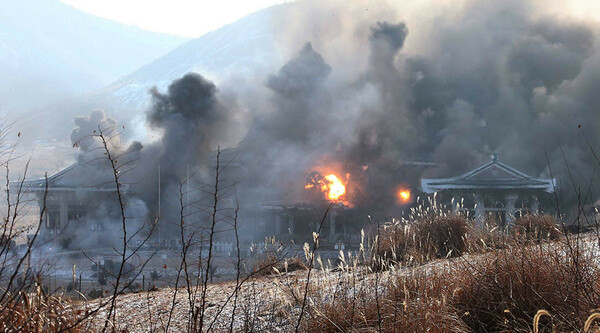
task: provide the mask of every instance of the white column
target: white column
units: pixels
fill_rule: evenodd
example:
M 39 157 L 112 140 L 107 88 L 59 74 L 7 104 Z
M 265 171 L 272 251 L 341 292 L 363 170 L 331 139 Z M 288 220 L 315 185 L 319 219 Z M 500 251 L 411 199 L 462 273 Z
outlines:
M 475 194 L 475 218 L 478 225 L 483 225 L 484 221 L 485 214 L 484 209 L 484 202 L 483 197 L 479 194 Z
M 531 213 L 534 214 L 538 214 L 539 212 L 539 202 L 537 197 L 534 197 L 533 200 L 531 207 Z
M 336 215 L 337 215 L 335 211 L 331 211 L 333 212 L 330 212 L 329 219 L 330 226 L 329 231 L 329 240 L 333 242 L 335 240 L 336 228 Z
M 514 223 L 515 215 L 515 205 L 516 201 L 518 198 L 518 196 L 514 194 L 510 194 L 505 197 L 505 211 L 506 225 L 509 229 Z
M 288 226 L 290 237 L 293 237 L 295 230 L 295 224 L 294 219 L 290 217 L 287 215 L 285 215 L 285 218 L 288 222 Z
M 279 236 L 281 233 L 282 226 L 283 222 L 281 216 L 278 214 L 274 214 L 274 221 L 275 227 L 274 234 L 275 236 Z
M 63 228 L 66 228 L 68 223 L 68 201 L 67 194 L 65 194 L 60 197 L 60 204 L 59 211 L 60 213 L 59 218 L 60 224 L 59 229 L 56 231 L 59 232 L 61 231 L 57 231 Z

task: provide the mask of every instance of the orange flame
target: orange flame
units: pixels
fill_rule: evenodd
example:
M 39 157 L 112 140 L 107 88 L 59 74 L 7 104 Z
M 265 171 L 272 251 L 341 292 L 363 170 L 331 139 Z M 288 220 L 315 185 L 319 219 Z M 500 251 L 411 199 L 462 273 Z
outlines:
M 400 202 L 400 203 L 404 204 L 408 203 L 411 199 L 411 193 L 409 189 L 408 189 L 403 188 L 398 191 L 398 198 Z
M 324 193 L 326 193 L 328 199 L 336 201 L 347 192 L 344 184 L 340 181 L 338 177 L 333 174 L 329 175 L 325 176 L 328 184 L 323 184 L 322 188 L 321 188 Z
M 311 189 L 316 188 L 320 190 L 325 196 L 326 200 L 337 201 L 342 201 L 346 193 L 346 187 L 344 183 L 334 174 L 329 174 L 323 177 L 320 173 L 314 172 L 307 178 L 307 182 L 304 187 L 306 189 Z

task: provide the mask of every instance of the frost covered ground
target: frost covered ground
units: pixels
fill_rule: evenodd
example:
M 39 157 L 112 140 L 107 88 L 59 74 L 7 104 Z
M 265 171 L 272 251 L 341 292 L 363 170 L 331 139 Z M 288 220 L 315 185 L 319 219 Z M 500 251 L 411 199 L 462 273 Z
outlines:
M 242 284 L 239 290 L 233 325 L 233 331 L 276 331 L 286 332 L 293 330 L 300 306 L 308 270 L 290 272 L 250 279 Z M 178 332 L 186 332 L 189 318 L 189 296 L 187 288 L 183 287 L 176 290 L 172 288 L 164 288 L 159 290 L 126 294 L 118 297 L 117 306 L 117 317 L 118 329 L 130 332 L 162 331 L 169 325 L 169 331 Z M 395 283 L 393 278 L 400 274 L 408 274 L 417 270 L 424 272 L 433 270 L 449 272 L 460 265 L 461 258 L 436 261 L 422 266 L 384 272 L 377 275 L 370 273 L 366 267 L 360 266 L 344 270 L 339 268 L 329 269 L 312 269 L 308 304 L 331 300 L 341 289 L 354 285 L 348 292 L 374 285 L 376 277 L 381 290 L 386 284 Z M 236 285 L 235 281 L 209 284 L 207 291 L 207 305 L 205 318 L 205 328 L 210 327 L 210 331 L 228 331 L 231 324 Z M 107 313 L 102 310 L 93 325 L 101 325 Z M 99 299 L 86 304 L 92 309 L 102 303 L 105 299 Z M 199 299 L 201 291 L 199 287 L 196 291 Z M 198 306 L 199 300 L 193 304 Z
M 236 281 L 208 284 L 204 331 L 215 332 L 228 331 L 232 324 L 233 331 L 284 332 L 293 331 L 300 311 L 308 270 L 300 270 L 292 272 L 283 272 L 261 277 L 251 278 L 243 282 L 235 299 Z M 355 297 L 363 292 L 383 292 L 387 287 L 402 288 L 400 276 L 409 276 L 427 281 L 429 276 L 451 276 L 472 267 L 482 260 L 493 260 L 502 250 L 479 254 L 467 254 L 457 258 L 435 260 L 424 265 L 403 267 L 375 274 L 363 265 L 355 265 L 355 259 L 346 255 L 333 269 L 323 269 L 318 261 L 311 273 L 307 305 L 311 306 L 326 303 L 336 304 L 336 298 L 346 294 Z M 143 332 L 164 331 L 168 327 L 169 332 L 187 332 L 191 302 L 197 308 L 200 304 L 201 287 L 194 289 L 195 296 L 188 293 L 184 280 L 180 280 L 178 289 L 168 288 L 120 295 L 117 300 L 116 325 L 117 330 L 131 332 Z M 599 246 L 597 236 L 589 234 L 571 249 L 551 243 L 530 246 L 534 249 L 548 253 L 557 251 L 569 256 L 568 251 L 579 251 L 588 257 L 598 261 Z M 106 307 L 88 324 L 90 330 L 103 324 L 107 314 Z M 97 299 L 83 304 L 89 309 L 93 309 L 108 299 Z M 521 248 L 516 248 L 513 256 Z M 231 316 L 235 306 L 235 315 Z M 324 267 L 332 267 L 325 263 Z

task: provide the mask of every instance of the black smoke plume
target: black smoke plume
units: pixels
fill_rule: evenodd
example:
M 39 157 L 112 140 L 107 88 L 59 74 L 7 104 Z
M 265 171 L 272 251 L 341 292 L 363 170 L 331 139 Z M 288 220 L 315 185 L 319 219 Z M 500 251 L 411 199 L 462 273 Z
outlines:
M 150 127 L 161 133 L 159 141 L 145 145 L 141 158 L 144 178 L 140 191 L 149 207 L 156 207 L 157 165 L 161 164 L 163 191 L 185 178 L 188 164 L 194 170 L 205 168 L 216 145 L 237 146 L 239 164 L 243 166 L 246 182 L 240 184 L 240 199 L 255 203 L 276 202 L 294 203 L 305 201 L 303 186 L 305 178 L 320 167 L 333 166 L 341 175 L 350 174 L 350 192 L 355 205 L 368 208 L 372 216 L 397 214 L 403 207 L 396 202 L 394 193 L 399 185 L 408 185 L 417 191 L 420 176 L 437 177 L 457 176 L 488 160 L 495 151 L 502 161 L 533 176 L 558 178 L 561 200 L 575 200 L 574 188 L 590 194 L 599 165 L 590 149 L 599 143 L 600 61 L 596 27 L 588 22 L 546 15 L 527 1 L 467 1 L 453 9 L 405 17 L 390 10 L 364 16 L 345 16 L 353 5 L 345 3 L 323 4 L 310 1 L 291 8 L 304 25 L 290 25 L 295 48 L 303 47 L 271 75 L 224 85 L 220 89 L 198 74 L 190 74 L 173 82 L 166 93 L 151 91 L 153 103 L 146 119 Z M 250 124 L 239 120 L 240 109 L 248 108 L 252 118 Z M 413 167 L 413 161 L 435 162 L 435 167 Z M 244 91 L 254 91 L 237 99 L 230 97 Z
M 233 131 L 239 128 L 231 101 L 223 102 L 219 97 L 217 88 L 214 83 L 197 74 L 190 73 L 172 83 L 165 94 L 154 89 L 150 91 L 152 98 L 152 106 L 147 112 L 147 123 L 160 137 L 156 142 L 146 145 L 138 170 L 143 177 L 137 188 L 147 205 L 158 215 L 158 197 L 161 196 L 161 206 L 160 219 L 173 222 L 179 220 L 179 184 L 188 182 L 192 176 L 210 171 L 213 161 L 208 159 L 211 152 L 231 141 L 236 135 Z

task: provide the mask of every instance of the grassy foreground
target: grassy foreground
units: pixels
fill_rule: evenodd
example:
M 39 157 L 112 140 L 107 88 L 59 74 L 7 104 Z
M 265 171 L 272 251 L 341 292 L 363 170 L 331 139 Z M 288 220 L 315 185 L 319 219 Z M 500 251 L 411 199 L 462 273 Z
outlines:
M 436 212 L 415 215 L 406 221 L 394 221 L 380 226 L 374 236 L 365 238 L 358 252 L 341 252 L 337 262 L 324 262 L 320 259 L 317 246 L 305 245 L 304 258 L 277 258 L 277 254 L 256 264 L 253 271 L 260 274 L 246 274 L 236 281 L 208 285 L 204 301 L 206 310 L 203 314 L 203 331 L 239 332 L 489 332 L 597 332 L 595 311 L 600 305 L 600 277 L 597 234 L 566 235 L 560 231 L 552 218 L 544 215 L 522 217 L 510 232 L 478 225 L 462 217 Z M 107 302 L 103 299 L 87 300 L 75 299 L 66 295 L 48 295 L 39 287 L 37 291 L 15 295 L 10 306 L 0 310 L 0 331 L 51 332 L 57 331 L 84 332 L 103 330 Z M 194 290 L 193 286 L 122 294 L 117 297 L 114 319 L 106 330 L 122 332 L 187 332 L 196 330 L 197 314 L 189 301 Z

